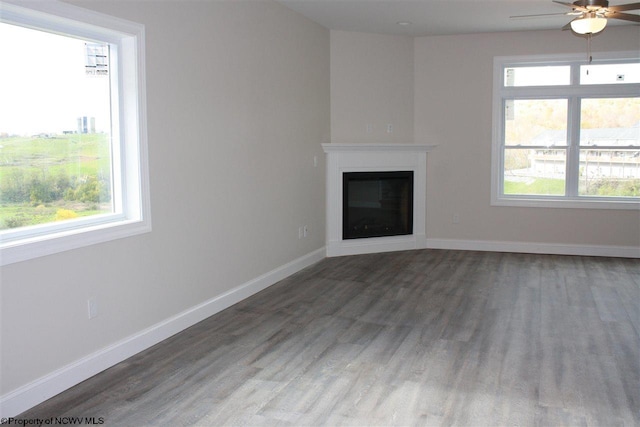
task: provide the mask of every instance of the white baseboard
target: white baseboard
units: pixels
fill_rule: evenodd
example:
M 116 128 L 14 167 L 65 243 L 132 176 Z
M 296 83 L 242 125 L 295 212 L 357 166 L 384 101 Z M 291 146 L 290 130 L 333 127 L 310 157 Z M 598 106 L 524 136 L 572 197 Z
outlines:
M 105 348 L 80 359 L 0 397 L 0 418 L 13 417 L 108 368 L 213 315 L 272 285 L 285 278 L 323 259 L 327 249 L 321 248 L 232 289 L 221 295 L 213 298 L 128 337 Z
M 634 246 L 615 246 L 593 245 L 577 245 L 546 243 L 526 242 L 490 241 L 456 240 L 458 239 L 438 239 L 428 238 L 426 248 L 435 249 L 466 250 L 501 252 L 530 253 L 561 255 L 595 256 L 608 257 L 640 258 L 640 247 Z

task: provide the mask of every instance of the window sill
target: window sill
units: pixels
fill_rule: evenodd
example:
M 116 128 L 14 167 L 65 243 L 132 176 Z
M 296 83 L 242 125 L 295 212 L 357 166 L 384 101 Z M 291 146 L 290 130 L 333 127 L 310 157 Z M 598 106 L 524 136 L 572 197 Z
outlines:
M 122 221 L 101 224 L 90 227 L 84 227 L 80 229 L 72 229 L 24 239 L 6 242 L 0 242 L 0 266 L 7 265 L 65 251 L 149 232 L 151 231 L 151 220 L 126 220 Z
M 501 197 L 491 199 L 491 206 L 526 207 L 557 208 L 588 209 L 626 210 L 640 210 L 640 201 L 636 200 L 632 200 L 603 198 L 588 198 L 573 199 L 549 197 L 527 198 L 520 196 L 513 196 L 511 197 Z

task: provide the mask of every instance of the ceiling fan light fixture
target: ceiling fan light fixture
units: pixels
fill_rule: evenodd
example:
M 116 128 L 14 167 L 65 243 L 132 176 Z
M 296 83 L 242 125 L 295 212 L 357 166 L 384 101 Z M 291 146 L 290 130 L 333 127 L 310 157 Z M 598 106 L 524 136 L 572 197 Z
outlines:
M 595 34 L 601 31 L 605 28 L 607 23 L 607 19 L 594 13 L 590 14 L 585 14 L 584 16 L 574 19 L 570 24 L 573 31 L 578 34 Z

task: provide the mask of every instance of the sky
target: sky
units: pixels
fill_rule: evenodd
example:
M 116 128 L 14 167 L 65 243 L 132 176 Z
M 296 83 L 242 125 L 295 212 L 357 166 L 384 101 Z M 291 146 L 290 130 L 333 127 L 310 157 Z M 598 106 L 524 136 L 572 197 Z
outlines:
M 43 133 L 59 133 L 77 130 L 77 118 L 82 116 L 95 117 L 96 131 L 109 131 L 109 76 L 88 76 L 85 70 L 86 60 L 85 40 L 62 36 L 12 25 L 0 23 L 0 134 L 19 135 L 25 136 Z

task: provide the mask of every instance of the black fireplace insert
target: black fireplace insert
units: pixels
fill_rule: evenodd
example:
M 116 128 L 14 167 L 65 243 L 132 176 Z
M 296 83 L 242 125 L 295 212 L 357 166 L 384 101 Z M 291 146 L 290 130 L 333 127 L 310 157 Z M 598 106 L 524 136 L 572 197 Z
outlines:
M 413 233 L 413 171 L 383 172 L 348 172 L 343 174 L 343 239 L 352 239 L 404 235 L 409 235 Z

